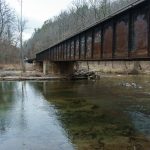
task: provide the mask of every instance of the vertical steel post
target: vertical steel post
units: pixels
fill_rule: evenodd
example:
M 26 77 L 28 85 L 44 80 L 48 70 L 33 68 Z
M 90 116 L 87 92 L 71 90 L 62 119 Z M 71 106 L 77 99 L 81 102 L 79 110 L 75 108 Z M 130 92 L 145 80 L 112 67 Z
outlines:
M 103 59 L 103 54 L 104 48 L 103 50 L 104 38 L 104 27 L 105 26 L 101 25 L 101 49 L 100 56 L 101 54 L 101 59 Z
M 60 43 L 59 46 L 59 62 L 62 58 L 62 43 Z
M 63 59 L 63 43 L 61 43 L 61 62 Z
M 69 60 L 71 60 L 71 38 L 69 41 Z
M 68 49 L 69 45 L 69 40 L 67 40 L 66 45 L 66 60 L 68 60 L 68 51 L 69 47 Z
M 63 56 L 63 60 L 67 59 L 66 58 L 66 54 L 65 56 L 66 50 L 66 41 L 64 41 L 64 47 Z
M 147 19 L 148 23 L 148 38 L 147 36 L 148 40 L 148 57 L 150 57 L 150 1 L 148 0 L 147 0 L 148 6 L 148 10 L 147 8 L 148 12 L 147 16 L 149 16 L 147 18 L 149 19 Z
M 50 55 L 51 57 L 50 52 L 50 47 L 48 50 L 48 61 L 50 61 Z
M 59 45 L 57 45 L 57 62 L 59 59 Z
M 76 37 L 74 37 L 74 59 L 75 61 L 76 51 Z
M 57 62 L 57 46 L 55 46 L 55 59 Z
M 52 47 L 51 49 L 52 53 L 51 51 L 52 55 L 52 60 L 54 60 L 54 48 Z
M 57 52 L 56 50 L 57 50 L 55 45 L 54 50 L 54 59 L 56 62 Z
M 79 34 L 79 61 L 81 58 L 81 34 Z
M 58 61 L 60 57 L 60 44 L 58 44 L 57 48 L 58 46 Z
M 132 37 L 133 33 L 133 17 L 132 13 L 133 13 L 131 9 L 129 12 L 129 18 L 128 25 L 129 23 L 128 28 L 128 56 L 130 59 L 130 55 L 132 48 L 133 42 L 132 38 L 134 37 Z
M 113 22 L 113 35 L 112 39 L 113 37 L 112 41 L 113 39 L 112 46 L 112 58 L 116 57 L 115 56 L 116 42 L 116 19 L 114 17 Z
M 94 29 L 96 28 L 92 29 L 92 39 L 91 52 L 91 57 L 93 60 L 94 52 L 94 40 L 95 42 Z
M 64 41 L 62 44 L 62 60 L 64 60 Z
M 55 58 L 55 52 L 54 51 L 55 51 L 53 46 L 52 50 L 53 49 L 53 61 Z
M 86 59 L 87 51 L 87 32 L 84 33 L 85 37 L 84 50 L 84 59 Z

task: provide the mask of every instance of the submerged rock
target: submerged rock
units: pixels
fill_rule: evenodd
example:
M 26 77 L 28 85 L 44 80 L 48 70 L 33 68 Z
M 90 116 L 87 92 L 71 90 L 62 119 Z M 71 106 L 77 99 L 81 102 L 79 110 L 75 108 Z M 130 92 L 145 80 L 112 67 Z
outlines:
M 140 89 L 142 89 L 142 86 L 139 85 L 133 82 L 134 83 L 123 82 L 119 84 L 121 85 L 119 86 L 128 87 Z

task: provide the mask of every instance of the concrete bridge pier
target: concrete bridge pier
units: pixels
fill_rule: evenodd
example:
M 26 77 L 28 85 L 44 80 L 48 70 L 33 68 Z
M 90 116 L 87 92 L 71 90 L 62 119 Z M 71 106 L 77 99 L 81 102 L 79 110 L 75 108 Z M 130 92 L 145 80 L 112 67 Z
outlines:
M 43 62 L 43 73 L 45 76 L 48 72 L 49 62 L 45 60 Z

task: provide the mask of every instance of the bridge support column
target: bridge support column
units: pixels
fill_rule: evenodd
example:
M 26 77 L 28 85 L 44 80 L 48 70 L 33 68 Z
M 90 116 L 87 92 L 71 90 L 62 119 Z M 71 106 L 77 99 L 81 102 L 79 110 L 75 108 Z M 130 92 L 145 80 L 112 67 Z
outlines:
M 48 63 L 48 61 L 43 61 L 43 73 L 45 76 L 48 72 L 49 61 Z

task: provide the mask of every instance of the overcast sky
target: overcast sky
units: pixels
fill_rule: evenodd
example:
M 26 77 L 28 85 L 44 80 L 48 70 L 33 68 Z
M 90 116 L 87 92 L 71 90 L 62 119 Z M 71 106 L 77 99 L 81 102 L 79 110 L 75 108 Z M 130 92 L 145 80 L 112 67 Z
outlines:
M 44 22 L 45 21 L 50 18 L 57 15 L 63 10 L 67 9 L 67 6 L 68 8 L 72 1 L 73 0 L 23 0 L 23 15 L 24 17 L 27 21 L 27 29 L 25 31 L 24 35 L 24 39 L 28 39 L 32 34 L 35 28 L 41 27 Z M 20 0 L 6 0 L 11 8 L 14 8 L 19 15 L 20 13 Z

